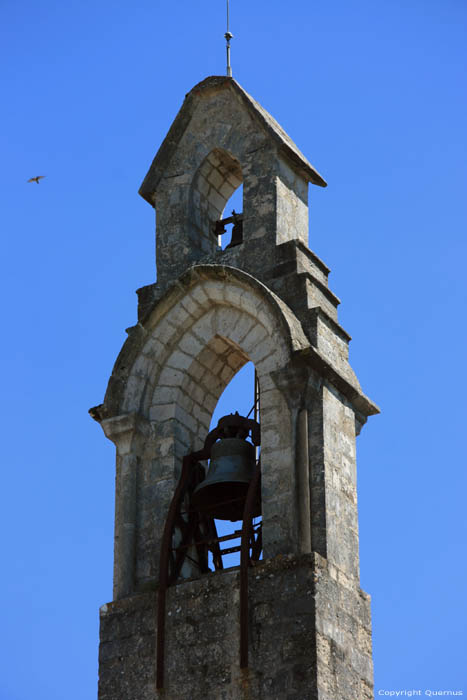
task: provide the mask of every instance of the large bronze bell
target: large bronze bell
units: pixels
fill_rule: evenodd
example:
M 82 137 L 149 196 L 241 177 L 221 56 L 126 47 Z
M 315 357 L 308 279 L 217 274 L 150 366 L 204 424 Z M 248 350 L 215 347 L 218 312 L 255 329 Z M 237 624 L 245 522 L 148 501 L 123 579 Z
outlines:
M 255 447 L 244 439 L 237 437 L 226 437 L 214 443 L 211 450 L 211 456 L 208 473 L 204 481 L 200 483 L 192 494 L 192 507 L 216 519 L 235 521 L 243 518 L 243 512 L 247 491 L 255 469 Z M 261 504 L 255 504 L 254 517 L 261 514 Z

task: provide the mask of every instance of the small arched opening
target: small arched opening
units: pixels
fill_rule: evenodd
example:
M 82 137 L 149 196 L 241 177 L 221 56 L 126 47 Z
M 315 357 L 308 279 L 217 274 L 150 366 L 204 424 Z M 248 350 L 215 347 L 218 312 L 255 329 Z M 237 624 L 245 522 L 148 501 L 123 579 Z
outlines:
M 223 212 L 217 225 L 220 233 L 218 240 L 218 246 L 223 250 L 237 246 L 243 241 L 243 182 L 233 193 L 226 204 Z
M 196 173 L 191 187 L 190 206 L 190 235 L 194 243 L 199 246 L 205 254 L 212 254 L 218 249 L 233 245 L 232 230 L 237 224 L 237 233 L 240 229 L 243 215 L 243 178 L 241 165 L 237 159 L 225 150 L 216 148 L 206 157 Z M 231 213 L 235 208 L 235 214 Z

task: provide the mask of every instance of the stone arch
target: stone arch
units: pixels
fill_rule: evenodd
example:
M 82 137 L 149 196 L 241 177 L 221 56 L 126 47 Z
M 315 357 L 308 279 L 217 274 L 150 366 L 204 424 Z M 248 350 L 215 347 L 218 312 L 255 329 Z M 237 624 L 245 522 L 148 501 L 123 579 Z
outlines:
M 281 391 L 276 388 L 270 373 L 281 368 L 288 360 L 286 344 L 274 327 L 267 327 L 265 319 L 262 323 L 245 310 L 217 303 L 193 323 L 189 323 L 183 336 L 176 340 L 172 350 L 161 366 L 151 398 L 147 396 L 150 420 L 155 426 L 155 450 L 159 455 L 159 475 L 168 479 L 177 479 L 183 455 L 200 448 L 209 430 L 210 420 L 220 395 L 238 370 L 249 360 L 254 362 L 258 375 L 261 392 L 263 482 L 265 491 L 264 518 L 265 526 L 272 521 L 280 529 L 289 530 L 283 515 L 289 505 L 281 501 L 280 494 L 293 492 L 294 469 L 293 421 L 289 407 Z M 290 540 L 294 533 L 289 532 Z
M 182 369 L 169 364 L 162 379 L 166 379 L 167 371 L 173 374 L 170 385 L 174 384 L 193 359 L 187 352 L 187 342 L 201 350 L 213 334 L 205 325 L 204 331 L 210 336 L 196 339 L 190 328 L 204 316 L 215 311 L 215 307 L 230 309 L 230 316 L 224 316 L 232 322 L 235 316 L 246 314 L 251 322 L 263 328 L 270 337 L 279 366 L 287 364 L 293 354 L 310 346 L 299 321 L 287 305 L 261 283 L 250 275 L 237 269 L 219 265 L 198 265 L 186 272 L 160 301 L 156 302 L 140 324 L 129 330 L 130 334 L 117 359 L 100 413 L 101 418 L 135 412 L 149 418 L 152 395 L 169 357 L 174 353 Z M 216 334 L 228 337 L 229 325 L 225 319 Z M 257 354 L 249 358 L 255 363 L 264 359 Z M 239 334 L 242 327 L 239 323 L 235 331 Z
M 266 383 L 270 373 L 268 367 L 273 370 L 281 366 L 285 354 L 274 334 L 269 335 L 268 330 L 246 312 L 219 305 L 207 312 L 192 324 L 180 340 L 162 367 L 150 402 L 149 413 L 150 420 L 156 421 L 164 435 L 170 432 L 170 427 L 164 428 L 163 422 L 174 420 L 173 436 L 174 442 L 174 454 L 177 459 L 191 450 L 200 449 L 209 429 L 210 420 L 221 393 L 239 369 L 250 360 L 255 363 L 260 381 Z
M 233 193 L 243 182 L 242 168 L 237 158 L 227 151 L 221 148 L 215 148 L 205 157 L 195 174 L 190 189 L 189 206 L 190 214 L 189 218 L 190 236 L 202 249 L 207 254 L 213 253 L 217 246 L 217 241 L 212 231 L 213 223 L 221 218 L 226 204 Z
M 275 393 L 277 402 L 279 393 L 275 387 L 270 373 L 286 365 L 290 358 L 288 343 L 277 317 L 256 292 L 238 283 L 205 279 L 198 282 L 152 328 L 130 373 L 123 403 L 123 412 L 139 411 L 155 424 L 157 435 L 164 441 L 165 451 L 170 456 L 166 463 L 167 477 L 175 473 L 181 457 L 188 452 L 200 448 L 209 428 L 210 419 L 221 393 L 238 370 L 250 360 L 255 364 L 263 396 L 264 413 L 268 412 L 268 397 Z
M 134 579 L 137 590 L 149 585 L 157 578 L 159 543 L 167 511 L 179 473 L 182 456 L 200 447 L 207 434 L 212 413 L 223 390 L 237 371 L 250 359 L 256 366 L 261 392 L 262 462 L 262 489 L 265 556 L 295 550 L 297 522 L 291 497 L 295 492 L 295 422 L 293 410 L 276 383 L 276 376 L 289 366 L 294 353 L 309 346 L 301 326 L 289 308 L 257 280 L 236 269 L 213 265 L 195 267 L 188 271 L 159 302 L 130 336 L 117 362 L 102 411 L 108 415 L 111 406 L 119 412 L 112 415 L 137 415 L 145 422 L 150 433 L 133 468 L 136 522 L 133 529 L 135 554 L 121 556 L 128 571 L 136 561 Z

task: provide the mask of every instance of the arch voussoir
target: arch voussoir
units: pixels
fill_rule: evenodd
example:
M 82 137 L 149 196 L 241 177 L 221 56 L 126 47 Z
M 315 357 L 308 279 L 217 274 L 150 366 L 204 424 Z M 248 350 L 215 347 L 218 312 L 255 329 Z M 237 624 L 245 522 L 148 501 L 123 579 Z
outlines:
M 154 403 L 154 387 L 181 386 L 186 373 L 195 384 L 207 378 L 206 371 L 214 366 L 221 382 L 226 381 L 249 359 L 254 362 L 260 374 L 264 375 L 286 364 L 295 350 L 301 350 L 309 345 L 301 326 L 289 308 L 262 284 L 248 274 L 234 268 L 212 265 L 194 266 L 187 271 L 148 314 L 140 331 L 132 334 L 127 342 L 137 340 L 137 347 L 126 348 L 126 355 L 134 360 L 120 368 L 105 398 L 111 414 L 117 415 L 116 410 L 120 404 L 120 412 L 136 412 L 148 417 L 151 405 L 162 405 L 158 397 Z M 235 353 L 231 345 L 223 355 L 213 338 L 224 338 L 237 347 Z M 219 374 L 219 361 L 224 362 L 223 375 Z M 213 394 L 217 395 L 217 385 Z

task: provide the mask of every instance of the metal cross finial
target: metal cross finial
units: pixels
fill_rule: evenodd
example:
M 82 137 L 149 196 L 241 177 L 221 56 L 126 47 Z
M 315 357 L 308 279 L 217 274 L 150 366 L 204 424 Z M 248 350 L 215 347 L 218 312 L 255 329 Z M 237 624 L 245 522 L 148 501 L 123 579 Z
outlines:
M 229 30 L 229 0 L 227 0 L 227 30 L 224 36 L 226 40 L 227 62 L 227 73 L 226 73 L 228 77 L 232 77 L 232 70 L 230 62 L 230 41 L 233 37 L 233 34 Z

